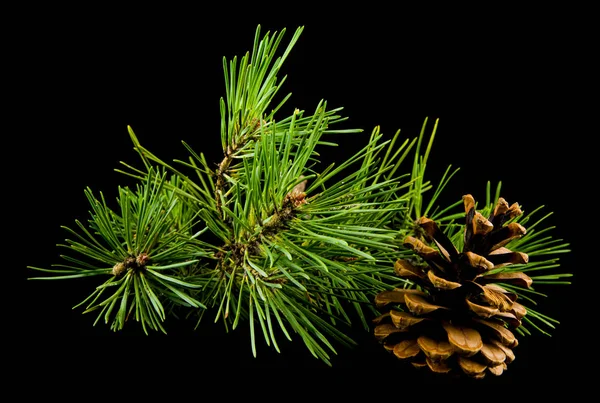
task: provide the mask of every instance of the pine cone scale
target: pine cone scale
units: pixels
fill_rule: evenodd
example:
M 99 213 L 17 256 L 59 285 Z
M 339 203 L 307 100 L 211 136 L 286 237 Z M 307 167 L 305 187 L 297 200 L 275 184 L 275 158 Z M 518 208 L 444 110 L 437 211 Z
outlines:
M 504 371 L 507 367 L 505 363 L 503 363 L 501 364 L 496 366 L 490 367 L 488 367 L 489 372 L 496 376 L 500 376 Z
M 500 365 L 506 360 L 506 354 L 499 348 L 489 343 L 485 343 L 480 351 L 485 360 L 487 365 L 492 367 Z
M 442 327 L 446 330 L 449 342 L 453 345 L 454 349 L 462 355 L 469 357 L 477 353 L 483 347 L 483 342 L 480 333 L 475 329 L 467 327 L 458 326 L 448 323 L 444 323 Z
M 432 285 L 437 288 L 451 290 L 462 286 L 462 284 L 457 282 L 447 280 L 443 278 L 436 275 L 433 270 L 427 272 L 427 276 Z
M 454 351 L 453 346 L 449 342 L 445 341 L 440 341 L 427 336 L 420 336 L 417 340 L 418 347 L 423 351 L 428 358 L 434 361 L 445 361 L 452 355 Z
M 484 282 L 502 282 L 511 283 L 518 286 L 526 288 L 530 288 L 533 282 L 531 278 L 524 273 L 520 272 L 499 272 L 501 273 L 489 274 L 481 277 Z
M 390 316 L 394 325 L 399 329 L 406 329 L 423 321 L 428 319 L 425 318 L 414 316 L 406 312 L 396 311 L 395 310 L 390 312 Z
M 438 305 L 433 304 L 427 301 L 423 296 L 416 294 L 405 294 L 404 298 L 407 307 L 412 314 L 419 315 L 428 314 L 435 311 L 439 309 L 447 309 L 446 307 Z
M 471 302 L 468 298 L 464 301 L 466 301 L 469 307 L 469 309 L 482 318 L 488 318 L 492 317 L 498 313 L 499 309 L 494 307 L 486 306 L 477 304 L 473 302 Z
M 433 240 L 436 244 L 440 251 L 447 260 L 455 259 L 458 254 L 457 250 L 451 241 L 440 229 L 436 223 L 432 220 L 425 217 L 422 217 L 417 223 L 425 232 L 429 238 Z
M 419 345 L 415 339 L 411 339 L 409 340 L 404 340 L 397 344 L 393 345 L 393 351 L 394 355 L 400 359 L 406 359 L 414 357 L 420 353 L 421 349 Z
M 475 377 L 482 377 L 486 374 L 484 372 L 487 368 L 487 366 L 476 361 L 463 357 L 459 357 L 458 360 L 461 369 L 468 375 Z
M 441 373 L 443 374 L 448 373 L 453 369 L 444 361 L 435 361 L 428 357 L 426 357 L 426 364 L 430 369 L 432 371 L 436 373 Z
M 396 289 L 392 291 L 384 291 L 378 294 L 375 298 L 375 302 L 377 306 L 383 306 L 387 305 L 391 303 L 398 303 L 405 304 L 405 295 L 409 294 L 424 295 L 426 294 L 422 292 L 414 289 Z

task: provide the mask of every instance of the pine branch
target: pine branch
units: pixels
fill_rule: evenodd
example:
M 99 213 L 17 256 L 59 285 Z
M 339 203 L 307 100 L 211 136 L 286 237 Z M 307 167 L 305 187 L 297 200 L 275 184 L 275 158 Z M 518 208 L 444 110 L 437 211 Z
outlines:
M 70 264 L 56 264 L 53 269 L 30 267 L 35 270 L 53 274 L 49 277 L 35 277 L 31 279 L 70 279 L 94 276 L 107 276 L 111 277 L 95 289 L 90 296 L 75 307 L 85 306 L 84 313 L 99 311 L 96 322 L 102 319 L 114 330 L 121 330 L 130 317 L 141 323 L 145 333 L 148 329 L 165 331 L 162 325 L 166 317 L 165 305 L 174 305 L 197 309 L 206 307 L 188 293 L 199 286 L 186 281 L 186 271 L 188 267 L 194 265 L 202 254 L 190 248 L 189 238 L 185 234 L 189 234 L 194 223 L 194 216 L 183 213 L 175 193 L 165 189 L 166 172 L 146 176 L 146 181 L 139 185 L 135 191 L 127 188 L 119 188 L 118 211 L 112 210 L 102 194 L 97 199 L 89 187 L 85 192 L 92 209 L 88 223 L 76 222 L 79 232 L 69 227 L 62 227 L 74 237 L 66 240 L 67 244 L 59 245 L 70 253 L 62 256 Z M 73 253 L 82 258 L 73 257 Z
M 222 142 L 224 157 L 213 172 L 202 155 L 186 145 L 191 154 L 189 162 L 174 161 L 196 171 L 198 182 L 142 146 L 130 128 L 131 137 L 147 168 L 157 163 L 182 179 L 186 189 L 179 194 L 198 205 L 200 218 L 221 244 L 211 257 L 213 263 L 202 264 L 194 280 L 203 286 L 197 298 L 218 310 L 215 321 L 222 320 L 234 329 L 242 318 L 261 325 L 267 311 L 292 326 L 312 352 L 327 362 L 329 358 L 318 343 L 332 349 L 322 336 L 324 330 L 339 341 L 348 341 L 343 332 L 324 323 L 350 322 L 345 301 L 361 301 L 352 304 L 365 328 L 370 328 L 362 308 L 373 300 L 374 293 L 389 286 L 390 277 L 380 274 L 389 269 L 394 256 L 398 256 L 398 230 L 389 226 L 422 189 L 413 187 L 417 179 L 406 177 L 398 179 L 394 175 L 413 147 L 423 136 L 394 147 L 398 134 L 390 141 L 382 141 L 383 136 L 376 127 L 364 148 L 336 167 L 330 166 L 320 173 L 311 167 L 319 158 L 317 146 L 336 146 L 321 137 L 330 133 L 361 133 L 359 129 L 331 130 L 332 126 L 346 120 L 338 114 L 342 108 L 328 110 L 325 100 L 318 104 L 312 116 L 297 108 L 288 118 L 276 121 L 274 112 L 265 115 L 267 104 L 253 105 L 251 99 L 266 99 L 259 93 L 274 94 L 278 89 L 275 78 L 284 58 L 276 59 L 265 83 L 258 83 L 271 64 L 275 50 L 267 34 L 263 43 L 255 46 L 251 59 L 246 55 L 238 67 L 236 59 L 225 65 L 227 101 L 222 101 Z M 295 305 L 326 316 L 325 322 L 303 315 L 283 304 L 261 306 L 266 301 L 283 295 Z M 128 166 L 130 175 L 143 178 L 144 172 Z M 277 343 L 267 336 L 266 343 Z M 385 151 L 384 161 L 379 155 Z M 252 114 L 248 110 L 263 112 Z

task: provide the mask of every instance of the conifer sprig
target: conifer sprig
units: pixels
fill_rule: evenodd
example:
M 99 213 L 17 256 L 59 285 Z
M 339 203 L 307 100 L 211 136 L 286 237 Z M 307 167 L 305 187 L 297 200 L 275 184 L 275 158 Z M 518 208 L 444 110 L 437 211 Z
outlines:
M 165 331 L 162 324 L 169 312 L 167 308 L 176 305 L 197 309 L 206 308 L 203 304 L 192 297 L 188 292 L 199 286 L 186 281 L 183 269 L 196 263 L 202 253 L 190 247 L 190 240 L 200 234 L 190 234 L 195 217 L 188 215 L 184 222 L 179 200 L 173 191 L 166 190 L 164 186 L 167 176 L 166 172 L 157 172 L 138 185 L 136 190 L 120 188 L 116 203 L 117 209 L 112 209 L 101 192 L 98 199 L 89 187 L 85 193 L 92 209 L 87 224 L 77 220 L 75 228 L 63 227 L 71 236 L 59 247 L 68 250 L 62 257 L 67 263 L 56 264 L 50 269 L 31 267 L 36 270 L 53 274 L 45 277 L 35 277 L 31 279 L 70 279 L 93 276 L 109 276 L 106 280 L 93 291 L 90 296 L 74 307 L 85 307 L 84 313 L 97 312 L 96 323 L 101 320 L 110 325 L 113 330 L 121 330 L 130 317 L 141 323 L 145 333 L 148 329 Z
M 275 93 L 279 87 L 275 79 L 285 55 L 272 63 L 275 52 L 267 33 L 264 45 L 255 45 L 253 54 L 245 56 L 239 66 L 235 61 L 226 64 L 226 100 L 222 101 L 222 141 L 224 156 L 216 168 L 211 168 L 204 156 L 185 144 L 190 154 L 189 160 L 167 163 L 142 145 L 130 128 L 130 134 L 146 168 L 158 164 L 182 179 L 178 194 L 197 208 L 199 218 L 220 243 L 216 250 L 202 249 L 208 258 L 199 262 L 190 281 L 202 286 L 195 297 L 216 311 L 215 319 L 234 329 L 243 319 L 250 322 L 252 351 L 256 351 L 255 340 L 261 329 L 266 343 L 277 348 L 276 333 L 289 338 L 296 332 L 315 356 L 329 363 L 329 351 L 335 351 L 328 337 L 344 344 L 352 343 L 338 324 L 350 325 L 352 315 L 347 310 L 350 305 L 365 328 L 370 328 L 363 308 L 371 309 L 373 294 L 386 287 L 391 276 L 386 273 L 399 254 L 398 229 L 392 225 L 429 186 L 417 177 L 423 170 L 408 175 L 396 175 L 404 160 L 426 162 L 415 146 L 425 138 L 425 125 L 419 137 L 399 143 L 399 133 L 387 141 L 376 126 L 363 149 L 337 165 L 333 164 L 319 171 L 319 147 L 338 145 L 322 138 L 328 134 L 361 133 L 361 129 L 332 129 L 347 119 L 339 115 L 341 108 L 329 110 L 326 100 L 319 103 L 312 115 L 296 108 L 290 116 L 279 120 L 274 113 L 265 113 L 268 104 L 253 106 L 252 102 Z M 127 164 L 125 173 L 141 179 L 148 174 Z M 243 108 L 264 111 L 251 116 Z M 288 96 L 273 110 L 281 110 Z

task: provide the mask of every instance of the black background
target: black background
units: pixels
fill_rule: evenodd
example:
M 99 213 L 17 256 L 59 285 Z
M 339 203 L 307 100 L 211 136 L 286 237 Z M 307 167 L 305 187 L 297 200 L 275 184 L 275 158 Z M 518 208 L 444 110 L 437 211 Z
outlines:
M 426 117 L 430 128 L 439 119 L 438 132 L 428 167 L 429 180 L 436 181 L 448 165 L 461 168 L 444 195 L 445 200 L 455 200 L 467 192 L 482 200 L 487 181 L 503 181 L 503 195 L 510 203 L 518 201 L 526 211 L 544 204 L 556 237 L 570 241 L 572 252 L 560 258 L 564 270 L 575 274 L 572 285 L 549 288 L 550 297 L 539 309 L 561 321 L 551 338 L 539 334 L 521 339 L 516 360 L 499 379 L 489 376 L 477 385 L 527 384 L 572 386 L 587 373 L 580 365 L 583 310 L 581 292 L 586 269 L 582 264 L 582 233 L 592 228 L 580 210 L 588 196 L 582 187 L 593 172 L 585 170 L 588 132 L 578 124 L 591 118 L 586 81 L 588 27 L 574 16 L 557 10 L 547 15 L 514 13 L 494 20 L 488 13 L 459 20 L 420 12 L 388 15 L 388 21 L 358 13 L 352 17 L 321 11 L 322 18 L 288 19 L 269 16 L 250 9 L 244 19 L 231 21 L 218 12 L 155 9 L 150 18 L 142 9 L 128 13 L 111 10 L 100 17 L 96 10 L 55 12 L 47 20 L 41 12 L 33 22 L 26 19 L 8 36 L 14 51 L 10 84 L 15 90 L 9 111 L 19 124 L 10 134 L 22 151 L 8 156 L 18 158 L 18 173 L 11 176 L 22 190 L 19 199 L 4 200 L 19 212 L 16 226 L 22 234 L 16 268 L 21 292 L 13 301 L 20 323 L 17 343 L 27 377 L 65 376 L 120 377 L 138 373 L 166 376 L 192 369 L 199 376 L 213 375 L 238 382 L 253 376 L 264 386 L 272 385 L 281 374 L 294 379 L 324 380 L 334 388 L 348 388 L 348 379 L 364 379 L 364 390 L 388 390 L 421 382 L 446 383 L 401 366 L 360 328 L 354 333 L 359 345 L 354 351 L 340 347 L 331 369 L 312 357 L 299 340 L 289 343 L 281 339 L 281 355 L 259 343 L 258 358 L 252 358 L 247 327 L 228 334 L 209 319 L 195 332 L 190 323 L 174 320 L 167 322 L 169 334 L 144 336 L 135 326 L 115 335 L 104 325 L 91 326 L 95 317 L 70 309 L 89 294 L 95 281 L 36 282 L 25 279 L 35 274 L 24 266 L 46 267 L 59 261 L 57 245 L 66 235 L 59 227 L 87 217 L 86 186 L 114 198 L 117 187 L 131 182 L 115 170 L 121 161 L 138 163 L 125 127 L 131 125 L 143 145 L 168 160 L 187 156 L 180 141 L 184 140 L 216 162 L 219 157 L 219 98 L 224 95 L 222 57 L 232 58 L 251 49 L 257 23 L 264 32 L 287 28 L 286 41 L 300 24 L 306 27 L 282 71 L 289 76 L 281 91 L 293 94 L 281 116 L 296 108 L 312 110 L 322 98 L 332 107 L 343 106 L 347 128 L 364 128 L 363 134 L 337 138 L 339 148 L 322 150 L 324 160 L 341 159 L 365 144 L 369 132 L 378 124 L 389 137 L 400 128 L 405 138 L 417 136 Z

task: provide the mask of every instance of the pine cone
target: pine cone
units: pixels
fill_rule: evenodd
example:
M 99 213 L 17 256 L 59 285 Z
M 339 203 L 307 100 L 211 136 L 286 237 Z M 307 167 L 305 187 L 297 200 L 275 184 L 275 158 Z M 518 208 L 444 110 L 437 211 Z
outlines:
M 425 242 L 411 236 L 405 238 L 403 243 L 423 259 L 426 265 L 400 259 L 395 264 L 396 275 L 414 282 L 418 288 L 383 291 L 376 296 L 375 303 L 383 313 L 375 319 L 375 337 L 398 358 L 411 362 L 413 366 L 427 368 L 436 373 L 464 374 L 482 379 L 488 371 L 499 376 L 515 358 L 513 350 L 518 342 L 512 331 L 520 325 L 526 309 L 516 301 L 517 295 L 500 286 L 498 282 L 530 287 L 533 280 L 524 273 L 502 268 L 512 264 L 524 264 L 528 262 L 527 254 L 509 251 L 505 246 L 508 242 L 525 234 L 525 228 L 516 222 L 505 223 L 522 213 L 516 203 L 510 206 L 501 197 L 488 219 L 475 210 L 475 201 L 470 194 L 463 197 L 466 214 L 463 252 L 459 251 L 433 220 L 423 217 L 418 221 Z M 430 241 L 436 245 L 437 249 L 429 246 Z

